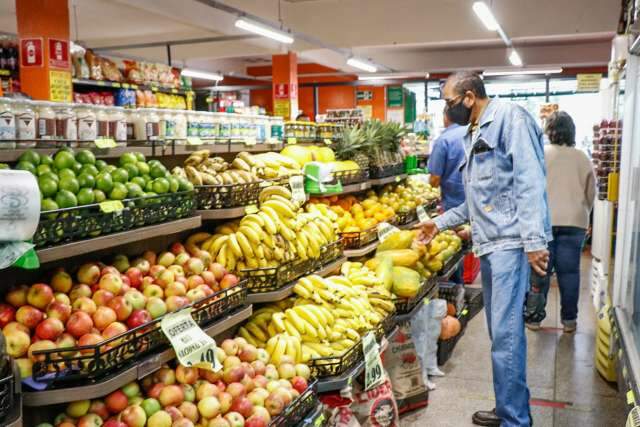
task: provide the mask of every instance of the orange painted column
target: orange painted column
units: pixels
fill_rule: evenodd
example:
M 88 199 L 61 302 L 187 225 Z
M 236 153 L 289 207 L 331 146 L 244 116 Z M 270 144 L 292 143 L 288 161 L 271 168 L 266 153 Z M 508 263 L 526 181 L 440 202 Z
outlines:
M 297 54 L 293 51 L 286 54 L 272 56 L 272 78 L 273 112 L 275 116 L 280 116 L 287 120 L 295 120 L 298 109 L 298 86 L 297 63 Z
M 72 98 L 71 65 L 69 38 L 69 19 L 68 0 L 16 0 L 17 27 L 18 31 L 20 55 L 20 79 L 22 91 L 36 99 L 66 102 L 71 102 Z

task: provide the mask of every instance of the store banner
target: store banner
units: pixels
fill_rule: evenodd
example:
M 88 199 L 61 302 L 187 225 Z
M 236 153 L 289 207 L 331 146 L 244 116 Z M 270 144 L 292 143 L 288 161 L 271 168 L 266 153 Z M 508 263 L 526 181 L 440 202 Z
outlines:
M 585 74 L 576 74 L 577 84 L 576 92 L 597 92 L 600 90 L 600 86 L 602 77 L 602 73 L 589 73 Z
M 68 71 L 49 70 L 49 100 L 56 102 L 72 102 L 72 84 L 71 73 Z

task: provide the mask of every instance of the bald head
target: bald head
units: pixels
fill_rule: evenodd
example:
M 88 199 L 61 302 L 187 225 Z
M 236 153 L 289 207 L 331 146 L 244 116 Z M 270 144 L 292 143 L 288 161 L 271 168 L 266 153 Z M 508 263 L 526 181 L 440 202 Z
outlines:
M 449 76 L 446 82 L 444 91 L 454 96 L 463 95 L 470 90 L 477 98 L 483 99 L 487 97 L 485 87 L 482 79 L 479 74 L 467 71 L 455 73 Z

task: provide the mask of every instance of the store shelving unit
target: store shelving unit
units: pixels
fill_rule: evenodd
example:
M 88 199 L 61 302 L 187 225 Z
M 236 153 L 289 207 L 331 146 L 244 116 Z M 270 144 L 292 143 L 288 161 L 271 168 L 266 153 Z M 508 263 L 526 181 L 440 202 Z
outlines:
M 15 395 L 15 399 L 11 414 L 7 418 L 4 422 L 3 426 L 8 427 L 21 427 L 24 425 L 22 419 L 23 410 L 22 405 L 23 407 L 22 396 L 19 394 Z
M 225 209 L 199 210 L 195 212 L 204 220 L 220 220 L 237 218 L 241 217 L 245 215 L 245 206 L 238 207 Z
M 157 92 L 171 94 L 185 95 L 188 93 L 193 93 L 193 91 L 189 89 L 166 88 L 166 87 L 151 85 L 144 85 L 122 82 L 115 82 L 102 80 L 80 79 L 72 79 L 72 84 L 76 87 L 80 87 L 102 89 L 106 88 L 115 89 L 151 90 L 153 92 Z
M 369 179 L 369 183 L 373 186 L 385 185 L 390 183 L 399 182 L 407 178 L 408 175 L 404 174 L 401 174 L 401 175 L 385 177 L 386 178 L 373 179 Z
M 377 239 L 375 241 L 363 247 L 358 249 L 354 249 L 344 250 L 344 255 L 348 258 L 355 258 L 360 257 L 375 251 L 379 243 Z

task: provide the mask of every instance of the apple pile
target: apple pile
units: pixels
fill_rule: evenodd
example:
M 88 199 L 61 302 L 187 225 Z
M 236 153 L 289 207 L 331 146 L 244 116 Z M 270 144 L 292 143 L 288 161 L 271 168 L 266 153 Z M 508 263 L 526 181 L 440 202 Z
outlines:
M 217 372 L 179 365 L 174 369 L 167 366 L 144 378 L 140 383 L 133 382 L 109 394 L 102 399 L 77 401 L 68 405 L 65 411 L 55 418 L 53 425 L 57 427 L 86 427 L 90 426 L 121 427 L 266 427 L 274 416 L 278 415 L 297 397 L 307 389 L 310 371 L 306 364 L 296 365 L 284 355 L 279 367 L 268 363 L 268 353 L 252 345 L 242 338 L 223 340 L 215 355 L 224 367 Z
M 152 321 L 168 312 L 172 312 L 221 290 L 234 287 L 239 279 L 226 271 L 222 265 L 210 262 L 210 258 L 191 255 L 181 243 L 174 243 L 168 251 L 157 254 L 148 250 L 140 257 L 130 261 L 125 255 L 117 255 L 110 266 L 99 263 L 87 263 L 80 266 L 75 275 L 75 280 L 64 268 L 54 271 L 48 283 L 37 283 L 30 286 L 22 285 L 13 288 L 5 295 L 5 303 L 0 303 L 0 326 L 5 337 L 7 353 L 15 359 L 23 378 L 31 376 L 34 361 L 45 359 L 43 355 L 33 355 L 36 351 L 94 345 Z M 70 358 L 76 354 L 74 350 L 52 354 Z M 84 353 L 92 353 L 93 349 L 84 349 Z

